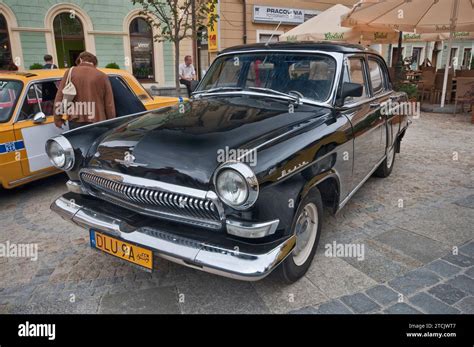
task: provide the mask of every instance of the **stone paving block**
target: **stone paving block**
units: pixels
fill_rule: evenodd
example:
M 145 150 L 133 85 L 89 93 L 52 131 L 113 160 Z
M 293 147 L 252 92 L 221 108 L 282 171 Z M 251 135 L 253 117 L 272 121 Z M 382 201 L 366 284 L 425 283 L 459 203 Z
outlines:
M 465 254 L 460 253 L 456 255 L 450 254 L 442 258 L 442 259 L 447 261 L 455 265 L 462 267 L 467 267 L 474 266 L 474 258 L 463 255 Z
M 308 270 L 306 277 L 328 297 L 331 298 L 336 298 L 345 295 L 364 290 L 377 284 L 378 283 L 340 258 L 334 258 L 326 257 L 323 255 L 317 255 L 314 259 L 312 264 Z
M 423 263 L 427 263 L 444 255 L 448 251 L 448 247 L 441 243 L 430 238 L 405 230 L 396 228 L 375 237 L 374 239 L 387 245 L 392 248 L 397 250 L 404 254 L 420 261 Z
M 469 277 L 473 278 L 474 280 L 474 266 L 471 267 L 467 270 L 466 270 L 464 274 Z
M 458 200 L 454 202 L 457 205 L 474 209 L 474 194 L 471 194 L 464 198 Z
M 459 310 L 446 304 L 430 295 L 426 293 L 422 292 L 415 295 L 409 299 L 410 303 L 415 306 L 421 309 L 423 312 L 431 314 L 452 314 L 459 313 Z
M 428 292 L 432 295 L 446 303 L 452 305 L 460 300 L 466 296 L 464 292 L 448 284 L 440 284 L 429 289 Z
M 352 311 L 339 300 L 338 299 L 334 299 L 332 300 L 327 302 L 319 305 L 317 308 L 317 313 L 320 314 L 348 314 L 355 313 Z
M 349 307 L 356 313 L 369 313 L 378 310 L 380 307 L 376 302 L 372 300 L 366 295 L 362 293 L 357 293 L 355 294 L 349 295 L 341 297 L 340 300 Z
M 99 308 L 99 313 L 112 314 L 174 314 L 181 313 L 178 302 L 177 292 L 175 287 L 159 287 L 145 290 L 131 291 L 115 294 L 107 294 L 102 297 Z
M 432 286 L 440 280 L 440 277 L 433 272 L 422 268 L 420 268 L 409 272 L 402 276 L 394 279 L 388 282 L 389 285 L 398 292 L 407 295 L 413 293 L 418 290 L 427 287 Z
M 385 282 L 393 278 L 403 274 L 414 268 L 395 260 L 391 255 L 392 254 L 382 252 L 374 248 L 371 243 L 367 242 L 365 243 L 359 240 L 353 243 L 364 245 L 364 260 L 359 260 L 354 257 L 347 257 L 342 259 L 371 278 L 380 283 Z
M 370 288 L 365 292 L 370 298 L 374 300 L 378 303 L 384 306 L 397 301 L 399 296 L 399 294 L 391 289 L 384 285 L 377 285 L 376 287 Z
M 186 276 L 186 280 L 177 284 L 177 292 L 180 299 L 180 307 L 182 312 L 186 314 L 191 313 L 208 314 L 206 313 L 225 314 L 231 314 L 236 313 L 240 314 L 249 313 L 253 314 L 266 313 L 271 313 L 265 303 L 264 299 L 254 287 L 252 283 L 235 280 L 197 271 L 192 271 Z M 293 306 L 294 310 L 308 305 L 303 304 Z
M 288 312 L 290 314 L 317 314 L 318 312 L 315 308 L 311 306 L 309 306 L 299 309 Z
M 470 296 L 461 300 L 457 303 L 454 306 L 461 310 L 462 313 L 470 314 L 474 314 L 474 296 Z
M 393 314 L 420 314 L 421 312 L 413 307 L 405 303 L 397 303 L 387 308 L 383 311 L 384 313 Z
M 426 269 L 430 270 L 441 276 L 445 278 L 448 278 L 453 276 L 459 273 L 462 269 L 459 267 L 440 259 L 433 261 L 426 266 Z
M 459 248 L 460 252 L 468 256 L 473 257 L 474 257 L 474 241 L 470 241 L 472 242 L 469 242 Z
M 474 279 L 471 278 L 464 275 L 459 275 L 447 281 L 446 283 L 461 290 L 462 291 L 471 295 L 474 295 Z
M 272 313 L 283 313 L 297 309 L 301 307 L 314 306 L 329 299 L 323 292 L 323 291 L 313 284 L 305 277 L 290 285 L 283 283 L 276 277 L 272 276 L 261 281 L 253 283 L 253 286 L 261 299 L 265 302 L 266 306 L 271 308 Z

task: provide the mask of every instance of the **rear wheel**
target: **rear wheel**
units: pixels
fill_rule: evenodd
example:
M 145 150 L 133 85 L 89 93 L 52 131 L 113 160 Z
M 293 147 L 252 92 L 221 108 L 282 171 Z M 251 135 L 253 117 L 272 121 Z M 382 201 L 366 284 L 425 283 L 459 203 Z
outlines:
M 310 266 L 318 245 L 321 232 L 323 207 L 321 197 L 319 190 L 316 188 L 311 192 L 300 202 L 292 224 L 292 229 L 296 237 L 296 245 L 292 252 L 282 263 L 277 270 L 282 280 L 288 283 L 293 283 L 303 276 L 307 271 Z
M 397 143 L 396 141 L 395 144 L 387 151 L 387 155 L 385 159 L 380 165 L 374 173 L 375 176 L 383 178 L 387 177 L 391 174 L 395 160 L 395 156 Z

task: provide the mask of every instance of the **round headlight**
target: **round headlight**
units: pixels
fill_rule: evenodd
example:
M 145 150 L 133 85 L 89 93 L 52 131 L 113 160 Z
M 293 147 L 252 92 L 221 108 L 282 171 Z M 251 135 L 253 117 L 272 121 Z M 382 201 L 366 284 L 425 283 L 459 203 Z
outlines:
M 74 152 L 72 146 L 66 138 L 62 136 L 60 136 L 49 139 L 46 144 L 46 152 L 52 164 L 56 167 L 63 170 L 69 170 L 73 167 L 74 163 Z
M 234 170 L 230 169 L 226 169 L 221 171 L 218 175 L 216 183 L 216 187 L 218 194 L 226 204 L 233 206 L 237 206 L 242 205 L 246 201 L 248 194 L 248 189 L 247 184 L 244 178 L 239 173 Z
M 252 206 L 256 201 L 258 197 L 259 188 L 257 179 L 254 173 L 246 164 L 239 162 L 226 162 L 218 168 L 214 176 L 214 183 L 217 195 L 227 205 L 238 210 L 244 210 Z

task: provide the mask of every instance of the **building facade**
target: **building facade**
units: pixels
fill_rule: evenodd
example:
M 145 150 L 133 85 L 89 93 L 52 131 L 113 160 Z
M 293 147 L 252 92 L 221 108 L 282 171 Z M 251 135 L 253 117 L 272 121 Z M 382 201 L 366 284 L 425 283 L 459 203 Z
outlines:
M 174 86 L 174 53 L 173 44 L 169 42 L 160 43 L 153 40 L 156 29 L 151 27 L 140 15 L 140 7 L 134 6 L 130 0 L 38 0 L 34 1 L 18 0 L 2 0 L 0 4 L 0 69 L 6 69 L 13 63 L 21 70 L 26 70 L 36 63 L 43 64 L 43 55 L 52 54 L 55 63 L 61 67 L 71 66 L 80 52 L 86 50 L 97 55 L 100 68 L 114 62 L 121 68 L 130 71 L 142 82 L 153 82 L 163 86 Z M 192 52 L 191 40 L 186 40 L 181 45 L 180 60 Z

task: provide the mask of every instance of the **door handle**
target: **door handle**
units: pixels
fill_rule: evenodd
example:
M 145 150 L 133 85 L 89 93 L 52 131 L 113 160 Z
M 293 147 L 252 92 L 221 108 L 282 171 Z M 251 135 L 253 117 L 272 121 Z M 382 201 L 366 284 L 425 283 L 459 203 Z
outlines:
M 380 103 L 370 103 L 370 108 L 375 108 L 380 107 Z

